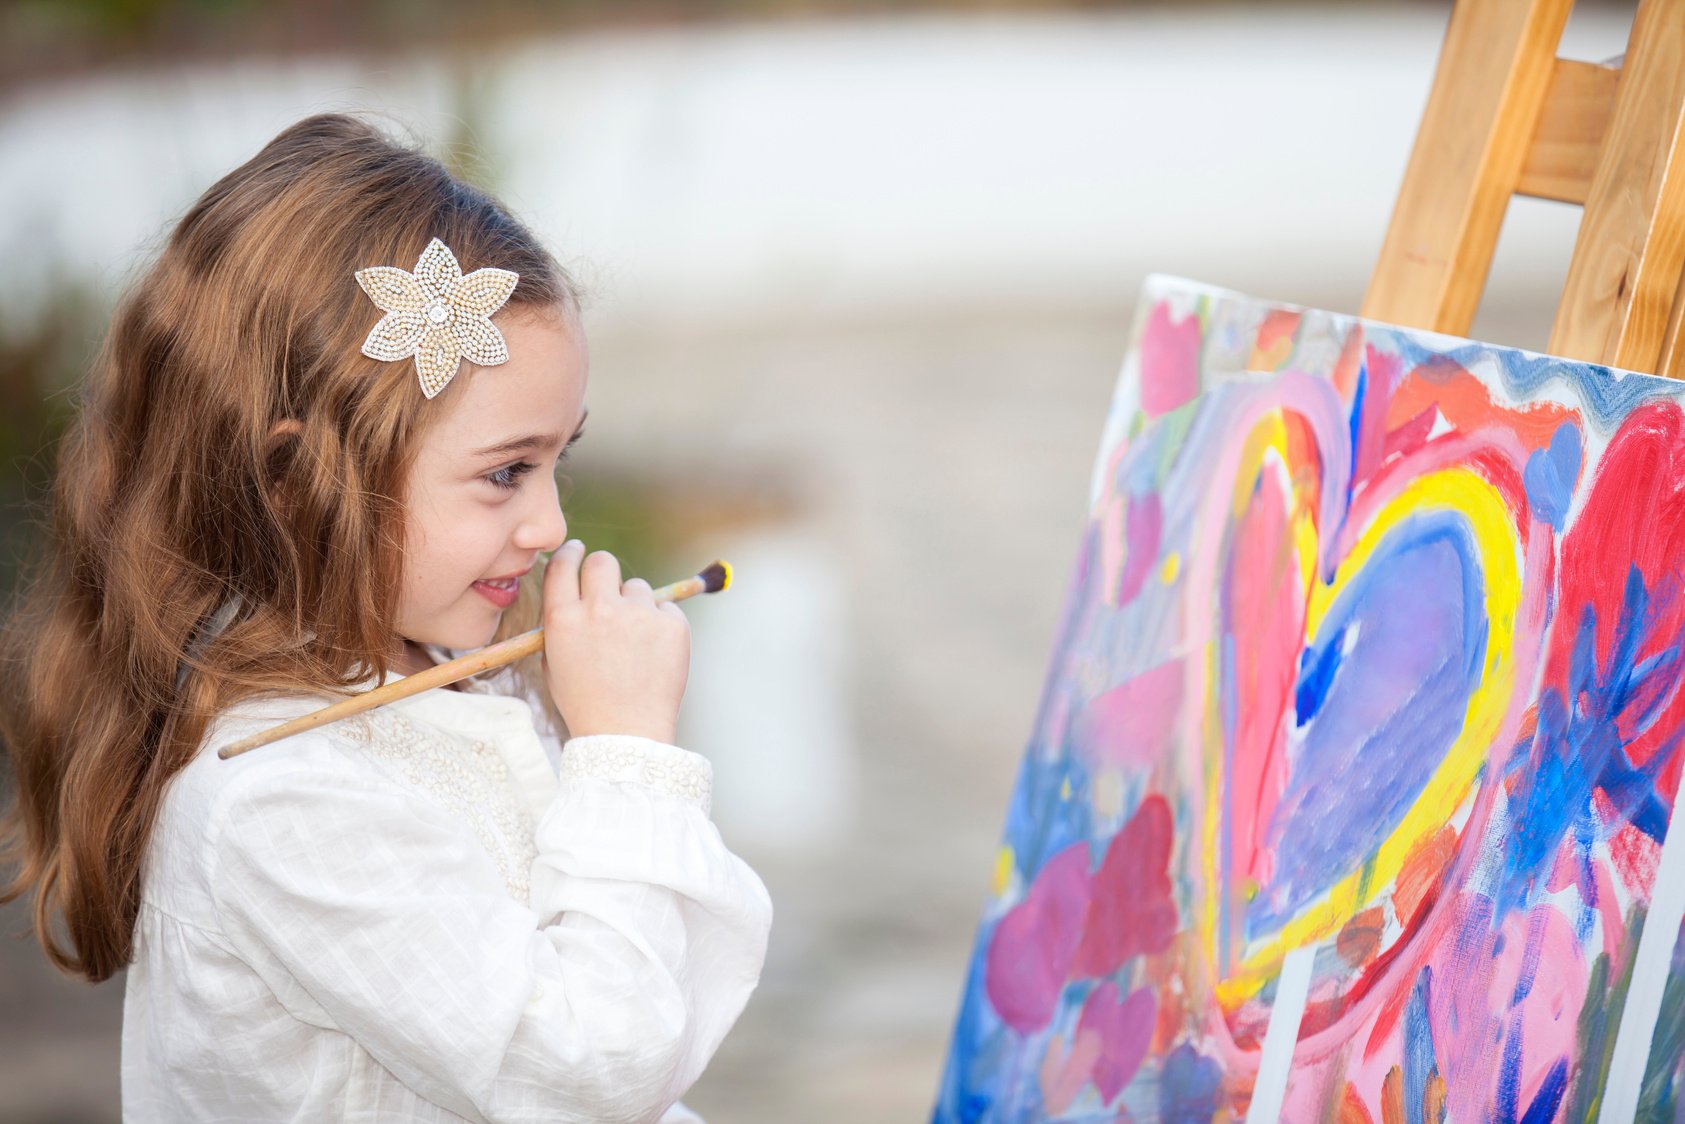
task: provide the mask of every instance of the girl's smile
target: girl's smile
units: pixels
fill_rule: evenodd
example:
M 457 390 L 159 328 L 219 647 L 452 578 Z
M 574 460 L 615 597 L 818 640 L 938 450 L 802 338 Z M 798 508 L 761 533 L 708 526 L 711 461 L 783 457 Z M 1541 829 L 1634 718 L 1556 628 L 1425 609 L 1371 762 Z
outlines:
M 519 590 L 519 577 L 498 581 L 481 580 L 474 582 L 471 588 L 483 596 L 500 610 L 509 608 L 517 598 Z

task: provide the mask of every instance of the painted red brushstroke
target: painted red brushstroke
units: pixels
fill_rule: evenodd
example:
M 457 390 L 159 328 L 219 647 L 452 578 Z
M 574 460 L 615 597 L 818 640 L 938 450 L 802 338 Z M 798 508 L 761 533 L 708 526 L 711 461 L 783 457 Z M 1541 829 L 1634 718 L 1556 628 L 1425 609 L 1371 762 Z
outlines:
M 1402 362 L 1398 356 L 1379 351 L 1372 345 L 1367 345 L 1364 359 L 1365 391 L 1359 410 L 1357 437 L 1352 475 L 1353 489 L 1358 489 L 1370 479 L 1382 463 L 1387 449 L 1388 409 L 1392 388 L 1398 380 Z
M 1343 401 L 1350 402 L 1354 393 L 1357 377 L 1365 347 L 1365 336 L 1362 324 L 1358 323 L 1353 325 L 1342 343 L 1341 351 L 1330 374 L 1330 379 Z
M 1247 703 L 1240 709 L 1232 741 L 1227 813 L 1233 849 L 1229 859 L 1232 870 L 1260 886 L 1272 878 L 1274 852 L 1264 837 L 1288 780 L 1287 721 L 1303 641 L 1305 592 L 1288 519 L 1289 497 L 1278 472 L 1266 470 L 1260 475 L 1253 498 L 1234 528 L 1224 599 L 1224 632 L 1233 638 L 1233 694 Z
M 1387 426 L 1393 430 L 1427 410 L 1437 409 L 1457 432 L 1472 432 L 1496 420 L 1513 432 L 1527 451 L 1546 446 L 1560 424 L 1575 417 L 1573 411 L 1556 403 L 1538 403 L 1518 409 L 1499 408 L 1492 401 L 1490 392 L 1481 381 L 1453 360 L 1439 356 L 1411 370 L 1395 387 L 1388 409 Z
M 1406 421 L 1396 424 L 1387 434 L 1383 460 L 1389 460 L 1396 456 L 1417 451 L 1428 439 L 1438 412 L 1435 408 L 1429 408 Z
M 1004 915 L 991 937 L 985 963 L 985 988 L 990 1001 L 1004 1022 L 1024 1034 L 1046 1027 L 1068 980 L 1109 976 L 1137 955 L 1163 953 L 1174 936 L 1179 923 L 1168 872 L 1174 829 L 1169 803 L 1157 794 L 1147 797 L 1130 820 L 1114 835 L 1098 870 L 1088 874 L 1089 846 L 1083 841 L 1064 848 L 1043 866 L 1021 902 Z
M 1505 455 L 1491 449 L 1482 449 L 1471 454 L 1467 462 L 1482 478 L 1501 494 L 1521 543 L 1525 544 L 1531 532 L 1530 525 L 1535 517 L 1528 499 L 1524 479 L 1514 462 Z
M 1608 840 L 1611 859 L 1631 896 L 1648 898 L 1653 890 L 1660 854 L 1660 846 L 1647 835 L 1628 822 Z
M 1173 820 L 1167 801 L 1157 793 L 1144 799 L 1135 814 L 1113 838 L 1092 881 L 1093 901 L 1072 968 L 1077 977 L 1105 977 L 1139 954 L 1164 952 L 1176 932 L 1178 921 L 1168 870 L 1173 838 Z
M 1259 327 L 1248 367 L 1253 370 L 1264 371 L 1276 371 L 1292 354 L 1294 338 L 1302 320 L 1302 313 L 1296 310 L 1282 309 L 1272 309 L 1266 315 Z
M 1651 594 L 1646 630 L 1649 638 L 1637 658 L 1639 662 L 1657 654 L 1685 625 L 1685 505 L 1685 456 L 1681 452 L 1685 418 L 1674 401 L 1644 403 L 1629 415 L 1606 449 L 1583 507 L 1563 540 L 1558 583 L 1558 626 L 1552 631 L 1545 682 L 1567 684 L 1578 623 L 1588 606 L 1596 615 L 1595 650 L 1599 668 L 1608 668 L 1629 568 L 1636 566 Z M 1685 719 L 1685 690 L 1677 692 L 1638 729 L 1635 721 L 1661 699 L 1638 698 L 1616 719 L 1632 765 L 1643 768 Z M 1657 781 L 1657 790 L 1670 801 L 1678 787 L 1678 757 Z

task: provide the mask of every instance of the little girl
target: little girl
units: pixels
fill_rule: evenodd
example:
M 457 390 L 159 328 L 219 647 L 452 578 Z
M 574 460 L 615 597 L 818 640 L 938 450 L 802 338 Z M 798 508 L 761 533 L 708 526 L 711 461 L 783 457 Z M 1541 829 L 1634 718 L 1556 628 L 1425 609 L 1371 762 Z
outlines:
M 17 781 L 8 852 L 16 869 L 3 901 L 34 891 L 36 933 L 56 966 L 98 982 L 127 967 L 121 1080 L 126 1121 L 695 1121 L 680 1104 L 759 980 L 772 911 L 760 879 L 725 847 L 709 818 L 710 764 L 671 742 L 690 657 L 685 617 L 607 556 L 568 540 L 553 473 L 583 425 L 587 357 L 570 280 L 528 231 L 490 198 L 353 118 L 328 114 L 299 122 L 205 192 L 119 307 L 60 456 L 47 551 L 6 625 L 3 730 Z M 453 689 L 435 689 L 226 761 L 215 754 L 227 742 L 542 622 L 543 657 Z

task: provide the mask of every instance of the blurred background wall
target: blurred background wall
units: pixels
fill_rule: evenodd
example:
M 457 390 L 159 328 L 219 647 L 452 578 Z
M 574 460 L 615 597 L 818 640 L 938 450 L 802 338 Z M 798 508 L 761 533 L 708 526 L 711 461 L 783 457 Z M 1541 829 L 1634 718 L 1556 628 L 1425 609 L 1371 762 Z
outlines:
M 691 606 L 696 658 L 681 740 L 716 760 L 720 829 L 768 881 L 778 913 L 763 986 L 689 1101 L 713 1121 L 911 1121 L 928 1115 L 1002 818 L 1083 516 L 1088 474 L 1142 276 L 1167 271 L 1263 295 L 1354 313 L 1385 229 L 1450 9 L 1447 3 L 819 4 L 756 0 L 657 5 L 594 0 L 281 4 L 272 0 L 9 0 L 0 24 L 0 577 L 14 569 L 73 389 L 125 281 L 196 194 L 300 115 L 344 107 L 380 113 L 502 197 L 546 237 L 586 287 L 593 358 L 590 437 L 578 452 L 568 507 L 574 531 L 661 582 L 720 554 L 736 563 L 740 582 L 727 597 Z M 0 914 L 0 1121 L 115 1121 L 121 981 L 90 988 L 52 975 L 13 905 Z M 1542 348 L 1579 212 L 1519 199 L 1512 207 L 1477 337 Z M 1562 53 L 1598 60 L 1621 52 L 1632 4 L 1580 4 Z

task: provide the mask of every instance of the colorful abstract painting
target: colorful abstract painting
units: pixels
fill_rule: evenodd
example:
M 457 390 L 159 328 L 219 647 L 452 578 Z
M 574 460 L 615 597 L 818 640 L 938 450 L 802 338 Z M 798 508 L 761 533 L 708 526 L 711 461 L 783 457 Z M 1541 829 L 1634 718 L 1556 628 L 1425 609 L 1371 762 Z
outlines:
M 1259 301 L 1170 278 L 1148 283 L 1093 478 L 1089 515 L 1033 733 L 1013 796 L 938 1100 L 937 1121 L 1283 1121 L 1334 1124 L 1675 1120 L 1685 1079 L 1685 963 L 1676 950 L 1685 906 L 1685 842 L 1669 839 L 1685 736 L 1685 384 Z

